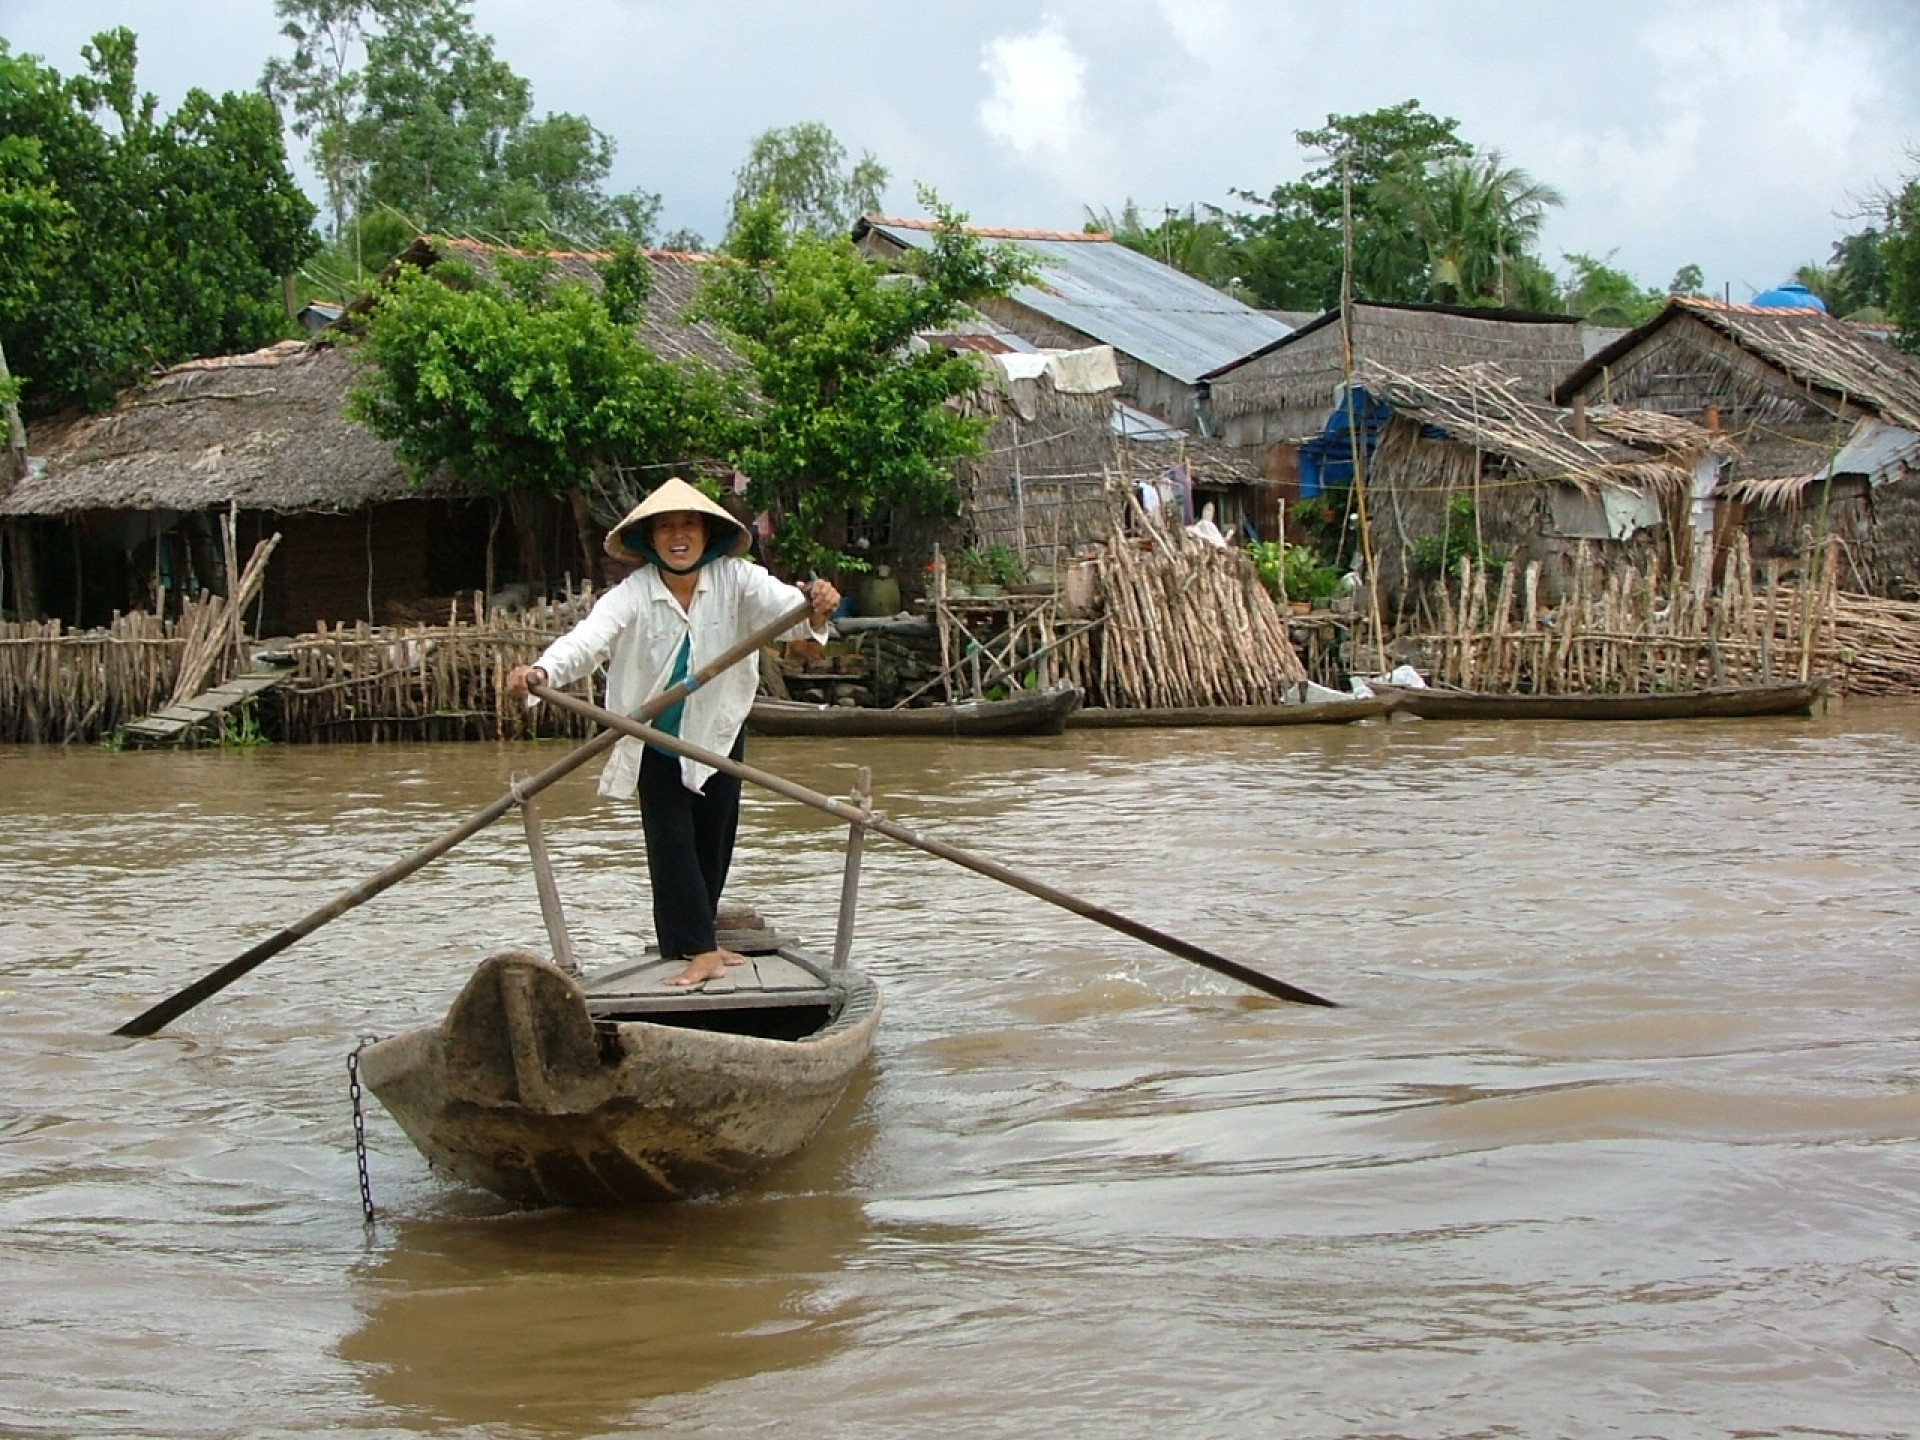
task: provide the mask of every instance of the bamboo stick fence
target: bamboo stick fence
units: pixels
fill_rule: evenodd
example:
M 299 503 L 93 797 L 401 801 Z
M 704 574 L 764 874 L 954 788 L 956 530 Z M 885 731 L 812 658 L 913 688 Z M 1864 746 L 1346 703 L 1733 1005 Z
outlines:
M 1810 584 L 1784 584 L 1776 561 L 1756 585 L 1743 537 L 1727 557 L 1726 580 L 1717 591 L 1710 586 L 1714 566 L 1701 564 L 1677 579 L 1664 573 L 1657 559 L 1646 569 L 1601 566 L 1584 555 L 1576 562 L 1568 592 L 1551 609 L 1541 606 L 1540 563 L 1505 567 L 1496 581 L 1464 560 L 1455 583 L 1436 586 L 1433 598 L 1438 629 L 1397 637 L 1392 649 L 1417 652 L 1431 681 L 1461 688 L 1508 693 L 1638 693 L 1821 678 L 1854 693 L 1920 694 L 1920 606 L 1839 595 L 1832 557 L 1804 557 L 1799 573 L 1815 577 Z
M 439 740 L 582 736 L 595 728 L 590 722 L 550 706 L 528 707 L 506 695 L 505 676 L 517 664 L 530 663 L 551 639 L 567 630 L 590 609 L 594 597 L 590 586 L 518 613 L 487 611 L 477 595 L 469 618 L 450 614 L 447 625 L 396 627 L 322 627 L 287 646 L 293 664 L 288 681 L 273 694 L 280 713 L 277 728 L 288 739 L 323 741 Z M 590 677 L 571 689 L 593 699 Z

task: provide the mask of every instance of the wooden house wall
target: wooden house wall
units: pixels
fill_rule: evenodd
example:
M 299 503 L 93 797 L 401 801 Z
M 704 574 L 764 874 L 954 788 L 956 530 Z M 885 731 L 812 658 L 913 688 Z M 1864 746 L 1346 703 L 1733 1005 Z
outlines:
M 283 515 L 255 512 L 242 516 L 241 547 L 247 551 L 259 539 L 278 530 L 283 539 L 268 567 L 262 590 L 259 633 L 298 634 L 326 624 L 389 623 L 398 612 L 426 600 L 483 588 L 487 581 L 488 510 L 485 502 L 405 500 L 379 504 L 348 514 L 307 513 Z

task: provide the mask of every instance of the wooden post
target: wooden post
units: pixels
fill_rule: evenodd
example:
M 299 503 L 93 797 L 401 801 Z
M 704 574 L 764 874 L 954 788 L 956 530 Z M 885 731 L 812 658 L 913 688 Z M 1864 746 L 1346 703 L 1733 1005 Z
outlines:
M 863 850 L 866 820 L 870 817 L 871 773 L 869 767 L 858 768 L 851 798 L 855 814 L 850 823 L 835 941 L 831 963 L 833 970 L 845 969 L 850 956 Z

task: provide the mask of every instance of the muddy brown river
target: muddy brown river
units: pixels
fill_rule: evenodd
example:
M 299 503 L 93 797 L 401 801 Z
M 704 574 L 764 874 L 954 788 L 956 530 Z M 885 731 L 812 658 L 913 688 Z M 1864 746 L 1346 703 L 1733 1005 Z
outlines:
M 640 1213 L 524 1212 L 435 1176 L 377 1105 L 365 1117 L 377 1225 L 363 1227 L 345 1061 L 359 1039 L 434 1020 L 480 955 L 542 938 L 523 836 L 510 820 L 288 950 L 149 1041 L 109 1039 L 112 1028 L 449 828 L 562 746 L 386 746 L 154 753 L 0 748 L 0 1436 L 777 1436 L 781 1437 L 1908 1436 L 1920 1423 L 1920 704 L 1851 702 L 1814 718 L 1640 725 L 1392 723 L 1243 731 L 1085 732 L 1025 741 L 754 741 L 750 761 L 836 795 L 866 763 L 890 817 L 1344 1002 L 1331 1012 L 1288 1005 L 883 838 L 869 843 L 855 960 L 879 979 L 886 1008 L 873 1062 L 812 1146 L 743 1192 Z M 582 959 L 611 962 L 648 937 L 637 818 L 597 800 L 584 774 L 543 796 L 548 842 Z M 842 831 L 791 801 L 750 795 L 731 892 L 825 951 L 833 935 Z

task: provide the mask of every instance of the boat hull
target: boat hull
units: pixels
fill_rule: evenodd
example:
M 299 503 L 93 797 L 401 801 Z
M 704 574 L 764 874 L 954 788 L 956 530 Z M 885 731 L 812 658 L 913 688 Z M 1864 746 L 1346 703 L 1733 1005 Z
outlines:
M 822 972 L 824 987 L 793 1002 L 826 1018 L 824 1024 L 795 1040 L 696 1027 L 727 1012 L 720 998 L 688 994 L 684 1010 L 646 1019 L 595 1018 L 582 985 L 552 965 L 526 952 L 505 952 L 482 962 L 441 1023 L 371 1044 L 361 1055 L 360 1077 L 434 1167 L 520 1204 L 591 1207 L 647 1204 L 729 1189 L 800 1148 L 829 1114 L 870 1052 L 880 1010 L 876 987 L 858 972 Z
M 1387 715 L 1391 704 L 1383 698 L 1358 698 L 1270 705 L 1163 708 L 1083 708 L 1066 717 L 1068 729 L 1103 728 L 1257 727 L 1310 724 L 1344 724 Z
M 1002 701 L 979 701 L 901 709 L 806 704 L 762 698 L 755 701 L 747 723 L 752 733 L 771 737 L 816 736 L 858 737 L 919 736 L 947 738 L 1061 733 L 1080 701 L 1078 688 L 1064 687 L 1046 691 L 1022 692 Z
M 1809 715 L 1825 688 L 1824 682 L 1810 682 L 1636 694 L 1501 694 L 1398 687 L 1369 682 L 1379 695 L 1390 702 L 1396 712 L 1427 719 L 1509 719 L 1617 721 Z

